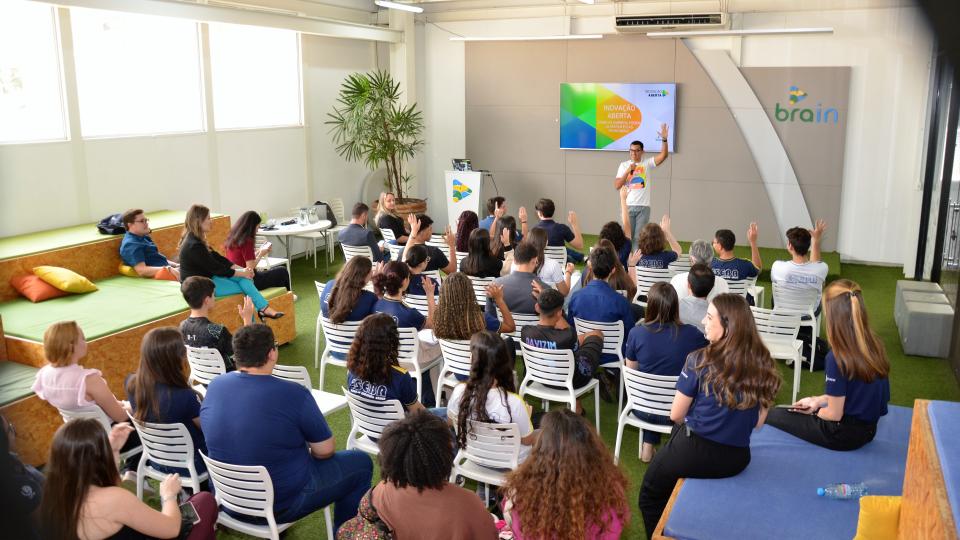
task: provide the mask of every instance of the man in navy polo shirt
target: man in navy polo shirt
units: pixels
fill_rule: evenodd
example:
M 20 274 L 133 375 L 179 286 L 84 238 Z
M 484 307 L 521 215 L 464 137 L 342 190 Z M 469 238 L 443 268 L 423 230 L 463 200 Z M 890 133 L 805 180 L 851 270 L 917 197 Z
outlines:
M 563 246 L 568 242 L 573 249 L 567 248 L 567 257 L 577 263 L 584 261 L 584 255 L 576 250 L 583 249 L 583 238 L 579 226 L 576 212 L 570 211 L 568 215 L 569 226 L 554 221 L 555 205 L 551 199 L 541 198 L 535 206 L 540 221 L 535 227 L 546 230 L 549 246 Z
M 595 249 L 590 254 L 588 263 L 592 269 L 594 279 L 574 294 L 571 299 L 567 312 L 567 321 L 573 326 L 575 318 L 597 322 L 611 322 L 622 321 L 625 338 L 636 322 L 629 301 L 609 285 L 606 280 L 614 269 L 616 261 L 608 250 Z M 617 355 L 609 353 L 604 353 L 600 361 L 601 365 L 618 361 Z
M 388 261 L 390 257 L 389 249 L 385 248 L 381 248 L 378 244 L 372 231 L 366 228 L 369 208 L 365 203 L 359 202 L 354 205 L 352 210 L 350 223 L 338 233 L 338 240 L 342 245 L 362 247 L 365 246 L 370 249 L 374 262 Z
M 132 209 L 126 211 L 122 216 L 122 221 L 127 231 L 122 240 L 120 248 L 120 256 L 124 264 L 133 268 L 140 277 L 153 278 L 166 268 L 174 278 L 179 279 L 178 264 L 168 259 L 159 252 L 158 248 L 149 235 L 150 235 L 149 219 L 145 217 L 142 209 Z
M 757 277 L 762 269 L 763 265 L 757 243 L 758 229 L 756 222 L 752 222 L 748 227 L 747 238 L 751 248 L 751 261 L 735 257 L 733 251 L 736 241 L 736 237 L 732 230 L 724 229 L 717 230 L 713 242 L 713 247 L 717 254 L 710 264 L 715 275 L 728 281 L 734 281 L 753 278 Z M 754 304 L 753 297 L 748 294 L 747 299 L 750 305 Z

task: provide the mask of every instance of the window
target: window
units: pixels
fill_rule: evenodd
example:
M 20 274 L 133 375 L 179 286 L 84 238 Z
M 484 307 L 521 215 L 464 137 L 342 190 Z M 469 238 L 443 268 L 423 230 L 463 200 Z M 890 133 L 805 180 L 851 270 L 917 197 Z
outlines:
M 204 119 L 198 29 L 197 23 L 178 19 L 76 8 L 71 10 L 77 77 L 81 132 L 86 137 L 154 134 L 204 130 Z
M 49 5 L 18 1 L 0 3 L 0 143 L 54 140 L 63 140 L 67 138 L 58 44 L 58 37 L 53 8 Z
M 209 24 L 214 121 L 216 129 L 247 128 L 292 125 L 301 125 L 300 60 L 298 34 L 293 31 L 223 24 Z

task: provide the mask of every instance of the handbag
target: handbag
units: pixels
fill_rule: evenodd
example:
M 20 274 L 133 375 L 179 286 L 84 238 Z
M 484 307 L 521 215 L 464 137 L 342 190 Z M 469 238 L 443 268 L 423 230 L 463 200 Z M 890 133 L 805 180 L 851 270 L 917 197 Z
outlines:
M 374 488 L 370 488 L 360 501 L 357 516 L 347 521 L 338 529 L 337 540 L 392 540 L 394 536 L 392 531 L 380 517 L 372 501 L 372 493 Z
M 112 214 L 100 220 L 97 225 L 97 229 L 101 234 L 114 235 L 118 235 L 125 234 L 126 229 L 122 221 L 122 214 Z

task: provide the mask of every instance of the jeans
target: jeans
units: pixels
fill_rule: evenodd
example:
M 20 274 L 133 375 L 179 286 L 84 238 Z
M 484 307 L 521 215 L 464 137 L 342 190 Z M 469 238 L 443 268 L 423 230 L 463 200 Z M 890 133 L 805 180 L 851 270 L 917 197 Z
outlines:
M 669 426 L 673 425 L 673 422 L 666 416 L 656 415 L 636 410 L 634 410 L 632 414 L 638 418 L 648 423 Z M 642 436 L 643 442 L 654 445 L 658 445 L 661 441 L 661 434 L 662 433 L 650 430 L 642 430 Z
M 226 277 L 214 276 L 212 279 L 215 285 L 215 296 L 219 297 L 237 294 L 243 294 L 251 298 L 257 310 L 261 311 L 267 307 L 268 303 L 260 293 L 251 279 L 236 277 Z
M 650 217 L 650 206 L 628 206 L 630 223 L 632 234 L 632 247 L 635 251 L 638 247 L 640 231 L 649 221 Z
M 368 455 L 358 450 L 346 450 L 337 452 L 328 459 L 312 459 L 307 481 L 300 494 L 289 507 L 274 516 L 278 523 L 295 521 L 334 502 L 334 532 L 346 521 L 356 516 L 359 503 L 362 497 L 370 487 L 372 477 L 373 463 Z

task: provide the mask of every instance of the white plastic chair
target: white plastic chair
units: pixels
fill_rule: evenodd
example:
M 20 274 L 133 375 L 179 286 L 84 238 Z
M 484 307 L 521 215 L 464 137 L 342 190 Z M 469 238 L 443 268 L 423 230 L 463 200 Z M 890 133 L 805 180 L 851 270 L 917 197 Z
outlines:
M 463 260 L 468 254 L 468 252 L 463 252 L 457 251 L 455 252 L 456 262 L 456 267 L 458 270 L 461 268 L 461 264 Z
M 376 441 L 381 438 L 383 430 L 392 422 L 403 419 L 405 415 L 402 405 L 398 400 L 379 401 L 350 393 L 347 389 L 341 388 L 346 399 L 351 413 L 351 430 L 347 438 L 346 449 L 357 449 L 374 456 L 379 455 L 379 448 Z
M 461 382 L 455 375 L 468 377 L 470 373 L 472 360 L 470 348 L 470 340 L 452 340 L 438 339 L 441 348 L 443 363 L 438 376 L 438 387 L 436 391 L 437 400 L 438 404 L 444 388 L 448 387 L 453 388 Z
M 669 268 L 665 269 L 657 269 L 638 266 L 635 269 L 637 289 L 633 302 L 646 308 L 646 302 L 645 298 L 650 288 L 655 284 L 659 282 L 669 282 L 674 274 Z
M 748 293 L 748 290 L 750 286 L 750 282 L 746 279 L 738 280 L 727 279 L 728 289 L 728 293 L 737 294 L 745 298 Z
M 436 247 L 442 251 L 449 261 L 452 255 L 450 247 L 444 240 L 442 235 L 438 235 L 434 234 L 429 241 L 425 242 L 425 245 Z
M 747 291 L 754 299 L 755 305 L 759 307 L 764 307 L 765 293 L 765 287 L 757 285 L 757 276 L 751 278 L 747 278 L 748 284 Z
M 689 272 L 692 264 L 688 254 L 678 254 L 677 260 L 668 264 L 668 268 L 671 272 L 671 277 L 685 272 Z
M 325 371 L 328 364 L 346 368 L 346 357 L 362 321 L 346 321 L 340 324 L 333 323 L 321 314 L 319 316 L 321 328 L 323 332 L 325 343 L 322 353 L 316 354 L 319 348 L 315 349 L 315 368 L 319 366 L 320 371 L 318 388 L 323 389 Z M 344 359 L 334 357 L 332 353 L 342 354 Z
M 503 486 L 506 474 L 518 467 L 521 441 L 518 425 L 514 423 L 505 424 L 487 423 L 469 420 L 469 432 L 466 438 L 465 448 L 459 450 L 454 460 L 450 481 L 455 482 L 458 475 L 489 485 Z
M 486 286 L 494 282 L 495 278 L 491 277 L 484 278 L 471 276 L 468 276 L 471 281 L 472 288 L 473 288 L 477 303 L 480 307 L 485 307 L 487 298 L 486 291 Z
M 313 388 L 310 377 L 306 367 L 298 365 L 289 366 L 276 364 L 272 372 L 272 376 L 285 380 L 299 384 L 311 392 L 311 394 L 316 402 L 321 413 L 325 416 L 346 407 L 346 399 L 341 395 L 336 394 Z
M 428 301 L 426 295 L 422 295 L 406 294 L 404 297 L 404 303 L 420 312 L 424 317 L 428 317 L 429 313 L 428 308 Z M 435 307 L 438 303 L 439 299 L 436 295 L 434 298 L 435 302 Z
M 545 246 L 544 251 L 544 258 L 556 261 L 560 265 L 561 269 L 565 268 L 567 260 L 567 252 L 565 246 Z
M 807 326 L 811 328 L 810 361 L 810 371 L 813 372 L 813 359 L 815 352 L 817 339 L 819 335 L 820 319 L 819 315 L 815 315 L 816 308 L 820 305 L 821 289 L 809 287 L 796 288 L 780 283 L 773 283 L 773 289 L 774 309 L 778 312 L 799 314 L 801 318 L 801 326 Z
M 799 314 L 782 312 L 778 310 L 751 307 L 756 327 L 760 336 L 771 355 L 775 359 L 793 362 L 794 372 L 791 403 L 795 402 L 798 394 L 802 365 L 802 341 L 797 339 L 798 334 L 801 324 L 801 318 Z
M 226 368 L 224 360 L 218 350 L 214 348 L 198 347 L 186 346 L 187 358 L 190 369 L 190 373 L 188 379 L 188 383 L 193 385 L 193 389 L 205 397 L 206 387 L 217 376 L 226 373 Z
M 391 260 L 396 261 L 400 261 L 400 254 L 404 247 L 404 246 L 397 244 L 394 232 L 388 228 L 381 228 L 380 231 L 391 254 Z
M 71 410 L 61 409 L 57 408 L 65 424 L 73 420 L 80 419 L 93 419 L 99 421 L 105 431 L 109 434 L 111 430 L 111 420 L 103 410 L 97 405 L 90 406 Z M 119 454 L 122 461 L 125 460 L 142 452 L 142 446 L 137 446 Z
M 651 423 L 642 420 L 632 413 L 635 410 L 651 414 L 669 417 L 676 391 L 675 389 L 678 376 L 653 375 L 628 368 L 624 364 L 623 369 L 623 379 L 627 396 L 627 402 L 619 416 L 614 458 L 616 464 L 619 460 L 619 456 L 623 434 L 626 425 L 634 426 L 639 428 L 641 441 L 643 430 L 647 430 L 667 434 L 672 430 L 673 425 L 663 425 Z
M 510 333 L 502 334 L 503 337 L 511 337 L 515 340 L 520 341 L 523 327 L 530 325 L 537 325 L 539 321 L 539 316 L 534 314 L 525 314 L 510 312 L 515 324 L 515 331 Z M 497 310 L 498 319 L 502 322 L 503 320 L 502 314 Z
M 421 274 L 422 276 L 431 278 L 435 280 L 438 284 L 442 282 L 442 278 L 439 270 L 424 270 Z
M 590 321 L 574 317 L 574 321 L 577 334 L 581 334 L 595 330 L 601 331 L 603 335 L 603 346 L 602 353 L 616 355 L 617 361 L 599 365 L 605 369 L 618 371 L 618 410 L 623 406 L 623 387 L 622 376 L 619 371 L 624 362 L 623 349 L 625 338 L 625 332 L 623 321 L 605 322 Z
M 268 525 L 259 525 L 240 520 L 221 510 L 218 516 L 218 524 L 240 532 L 260 538 L 279 540 L 280 533 L 292 526 L 293 522 L 277 524 L 273 511 L 274 491 L 271 478 L 264 466 L 246 466 L 229 464 L 209 458 L 201 452 L 201 456 L 205 463 L 215 490 L 215 498 L 219 506 L 237 513 L 266 520 Z M 330 505 L 324 508 L 327 538 L 333 538 L 333 521 Z
M 193 493 L 198 493 L 202 482 L 208 479 L 208 472 L 198 474 L 195 464 L 195 448 L 189 432 L 183 423 L 168 424 L 141 422 L 128 415 L 139 436 L 143 450 L 137 470 L 137 498 L 143 500 L 143 483 L 147 477 L 160 481 L 164 480 L 169 474 L 158 470 L 152 465 L 159 465 L 187 469 L 190 474 L 180 477 L 183 485 L 190 488 Z
M 418 332 L 415 328 L 398 328 L 399 340 L 398 361 L 403 367 L 409 371 L 410 375 L 416 382 L 418 399 L 422 399 L 422 387 L 423 377 L 427 374 L 429 370 L 441 364 L 442 360 L 442 356 L 434 359 L 422 362 L 419 356 L 420 343 Z
M 340 244 L 342 250 L 344 254 L 345 263 L 354 257 L 359 256 L 365 257 L 373 261 L 373 255 L 369 246 L 351 246 L 343 244 Z
M 598 379 L 592 379 L 580 389 L 573 389 L 574 353 L 570 350 L 543 349 L 526 344 L 521 341 L 521 347 L 526 373 L 519 389 L 520 396 L 530 395 L 544 400 L 544 407 L 550 401 L 568 403 L 571 409 L 576 409 L 576 400 L 582 395 L 593 390 L 595 405 L 595 421 L 598 433 L 600 432 L 599 387 Z

